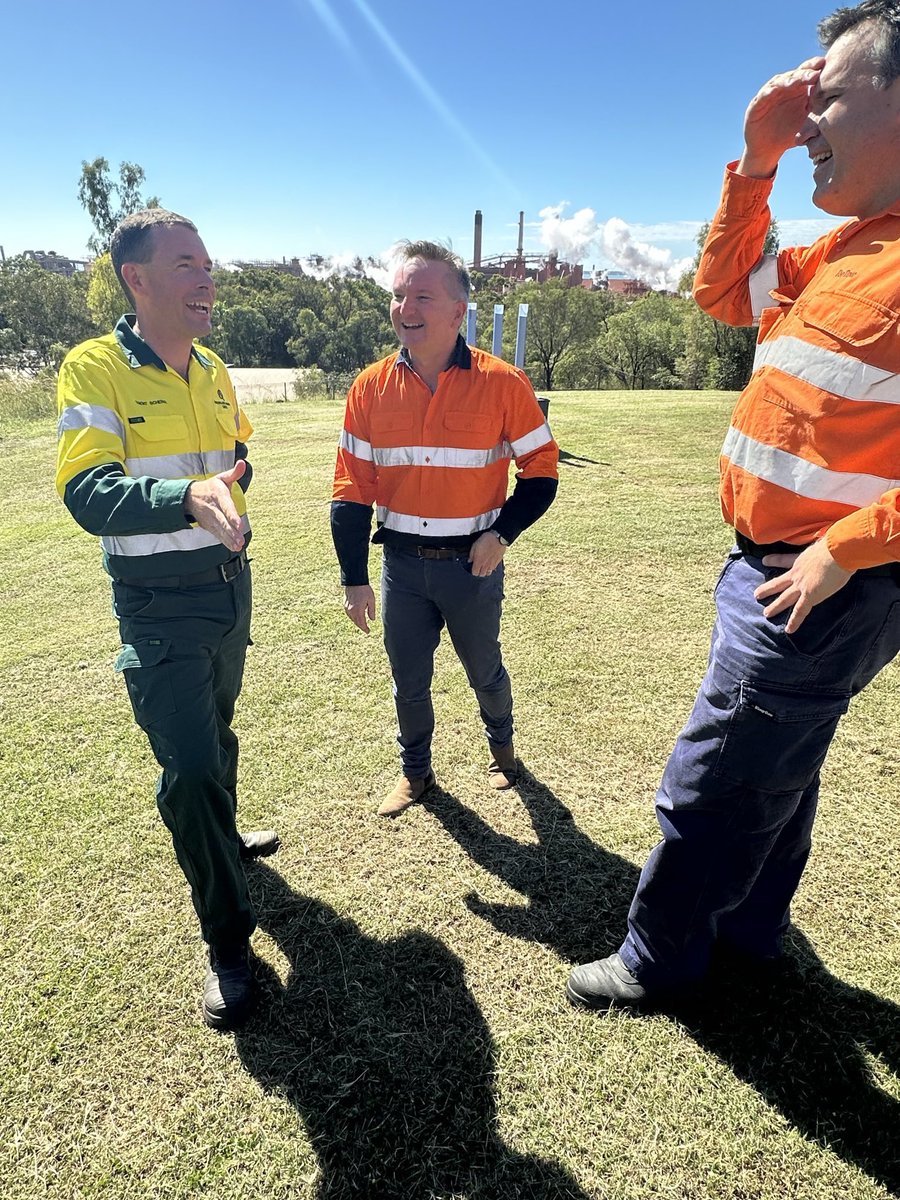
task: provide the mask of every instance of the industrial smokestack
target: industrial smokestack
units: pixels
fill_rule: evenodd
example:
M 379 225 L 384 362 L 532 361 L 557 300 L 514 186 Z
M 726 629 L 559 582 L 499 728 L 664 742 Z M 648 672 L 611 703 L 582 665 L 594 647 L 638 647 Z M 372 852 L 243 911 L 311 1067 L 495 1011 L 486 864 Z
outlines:
M 473 268 L 477 270 L 481 268 L 482 246 L 482 214 L 481 210 L 476 210 L 474 220 L 474 239 Z
M 524 227 L 524 212 L 520 210 L 519 217 L 518 234 L 517 257 L 520 261 L 523 257 Z

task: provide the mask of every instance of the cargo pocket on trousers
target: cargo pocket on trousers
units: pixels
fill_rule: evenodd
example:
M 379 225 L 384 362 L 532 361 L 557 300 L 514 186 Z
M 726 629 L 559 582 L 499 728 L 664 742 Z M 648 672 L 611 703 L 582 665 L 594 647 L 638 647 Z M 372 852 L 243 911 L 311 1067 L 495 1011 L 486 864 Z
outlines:
M 822 766 L 839 720 L 849 706 L 850 695 L 798 692 L 743 680 L 738 683 L 737 701 L 731 714 L 715 767 L 715 774 L 756 790 L 771 792 L 795 792 L 807 788 Z
M 171 640 L 147 638 L 123 645 L 115 664 L 115 670 L 123 674 L 136 721 L 142 728 L 146 728 L 176 712 L 176 707 L 167 657 L 171 647 Z

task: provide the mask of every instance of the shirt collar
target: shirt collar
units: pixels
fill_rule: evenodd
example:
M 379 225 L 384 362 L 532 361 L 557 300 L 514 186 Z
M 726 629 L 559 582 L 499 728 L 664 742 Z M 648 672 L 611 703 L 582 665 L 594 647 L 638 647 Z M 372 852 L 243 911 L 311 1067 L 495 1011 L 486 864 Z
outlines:
M 122 316 L 114 328 L 114 335 L 132 369 L 148 366 L 154 366 L 163 371 L 169 370 L 167 365 L 135 330 L 136 314 L 130 313 Z M 205 356 L 197 346 L 192 346 L 191 353 L 204 368 L 208 369 L 213 365 L 211 359 Z
M 471 369 L 472 358 L 470 349 L 461 334 L 459 334 L 447 365 L 444 369 L 448 370 L 454 366 L 464 370 Z M 412 365 L 408 349 L 403 346 L 398 353 L 397 364 L 402 363 L 412 369 Z

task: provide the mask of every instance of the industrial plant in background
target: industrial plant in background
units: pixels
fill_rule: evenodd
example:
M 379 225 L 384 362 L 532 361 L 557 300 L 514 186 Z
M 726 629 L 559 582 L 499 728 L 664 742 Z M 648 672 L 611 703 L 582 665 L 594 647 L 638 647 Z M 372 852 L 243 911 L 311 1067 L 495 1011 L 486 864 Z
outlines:
M 470 270 L 489 277 L 498 275 L 513 284 L 532 280 L 542 283 L 552 279 L 562 279 L 568 286 L 594 290 L 607 290 L 631 298 L 637 298 L 651 290 L 643 281 L 626 277 L 617 272 L 593 271 L 585 274 L 583 265 L 560 260 L 555 251 L 545 254 L 524 254 L 524 211 L 519 212 L 517 249 L 514 255 L 502 254 L 482 257 L 482 211 L 476 209 L 474 217 L 474 238 L 473 255 Z

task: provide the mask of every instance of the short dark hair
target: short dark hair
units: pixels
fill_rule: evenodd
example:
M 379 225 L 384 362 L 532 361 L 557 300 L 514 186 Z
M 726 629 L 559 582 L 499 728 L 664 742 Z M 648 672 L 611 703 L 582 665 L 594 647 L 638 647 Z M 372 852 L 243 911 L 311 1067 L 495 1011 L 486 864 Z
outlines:
M 885 88 L 900 76 L 900 2 L 896 0 L 864 0 L 853 7 L 842 7 L 819 23 L 818 33 L 821 44 L 828 50 L 841 35 L 863 24 L 871 24 L 874 34 L 872 49 L 873 63 L 879 87 Z
M 123 278 L 122 267 L 124 263 L 145 263 L 150 261 L 153 255 L 153 230 L 158 227 L 184 226 L 196 233 L 198 228 L 188 218 L 159 206 L 138 211 L 123 219 L 113 233 L 110 245 L 110 255 L 117 278 L 129 301 L 134 305 L 134 298 Z
M 414 241 L 404 240 L 397 244 L 402 262 L 418 259 L 428 262 L 437 262 L 445 264 L 455 283 L 460 294 L 459 298 L 468 302 L 471 286 L 469 273 L 461 257 L 447 247 L 439 243 L 423 240 Z

